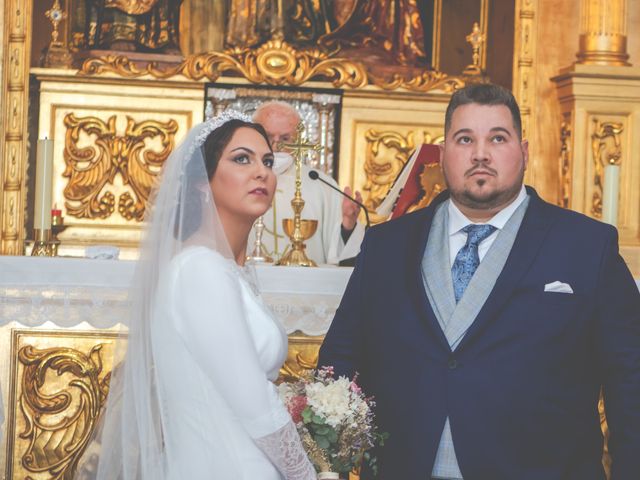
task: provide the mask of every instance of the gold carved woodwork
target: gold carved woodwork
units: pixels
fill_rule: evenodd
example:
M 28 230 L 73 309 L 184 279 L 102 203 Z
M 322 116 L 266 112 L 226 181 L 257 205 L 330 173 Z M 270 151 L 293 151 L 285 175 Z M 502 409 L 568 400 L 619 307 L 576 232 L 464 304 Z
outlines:
M 437 195 L 446 189 L 444 178 L 439 163 L 432 163 L 423 165 L 423 170 L 420 176 L 420 181 L 422 192 L 419 201 L 410 206 L 407 210 L 408 213 L 415 211 L 428 206 Z
M 405 134 L 394 131 L 380 131 L 373 128 L 365 132 L 366 148 L 364 168 L 366 180 L 362 189 L 365 193 L 364 203 L 369 211 L 374 212 L 383 200 L 400 172 L 417 146 L 414 140 L 415 131 L 410 131 Z M 410 208 L 414 210 L 425 201 L 429 200 L 443 189 L 443 182 L 437 178 L 438 172 L 430 167 L 424 169 L 420 177 L 423 190 L 425 194 L 418 203 Z M 440 143 L 445 137 L 434 137 L 429 133 L 423 130 L 421 143 Z M 371 220 L 374 224 L 383 222 L 387 218 L 372 213 Z
M 97 75 L 107 73 L 113 73 L 126 78 L 136 78 L 148 75 L 158 79 L 165 79 L 178 75 L 194 80 L 206 78 L 210 81 L 215 81 L 226 72 L 239 74 L 252 83 L 266 83 L 272 85 L 282 85 L 299 86 L 311 80 L 328 80 L 336 87 L 363 88 L 369 83 L 386 90 L 393 90 L 401 88 L 417 92 L 426 92 L 436 89 L 441 89 L 450 92 L 465 85 L 464 77 L 450 76 L 442 72 L 428 71 L 409 78 L 399 74 L 395 74 L 389 78 L 377 76 L 368 71 L 362 63 L 339 57 L 318 48 L 299 50 L 282 39 L 272 39 L 256 48 L 236 48 L 218 52 L 201 53 L 189 56 L 181 63 L 175 66 L 161 67 L 153 62 L 142 65 L 123 55 L 110 55 L 87 59 L 82 65 L 80 73 L 86 75 Z
M 115 8 L 130 15 L 138 15 L 150 12 L 157 2 L 157 0 L 107 0 L 105 3 L 105 8 Z
M 395 90 L 401 88 L 416 92 L 426 92 L 437 89 L 441 89 L 447 92 L 451 92 L 465 86 L 465 80 L 461 77 L 450 76 L 442 72 L 436 71 L 427 71 L 412 78 L 407 78 L 402 75 L 395 74 L 390 78 L 381 78 L 370 74 L 369 77 L 371 83 L 385 90 Z
M 113 364 L 112 357 L 117 333 L 92 333 L 15 330 L 12 337 L 11 378 L 9 416 L 6 428 L 8 438 L 7 447 L 6 478 L 23 478 L 35 480 L 54 480 L 72 478 L 79 461 L 93 437 L 109 390 L 109 383 Z
M 284 365 L 280 370 L 280 380 L 289 382 L 298 380 L 302 374 L 317 367 L 319 351 L 321 345 L 324 338 L 323 336 L 308 336 L 297 332 L 288 336 L 288 354 Z
M 252 83 L 267 83 L 271 85 L 288 85 L 297 86 L 315 77 L 322 77 L 332 82 L 335 87 L 361 87 L 366 85 L 367 74 L 361 64 L 340 58 L 331 58 L 319 49 L 298 50 L 283 40 L 274 38 L 255 49 L 247 48 L 197 54 L 187 57 L 180 65 L 161 68 L 152 62 L 141 68 L 127 57 L 110 55 L 86 60 L 79 73 L 90 75 L 112 72 L 127 78 L 136 78 L 148 74 L 155 78 L 164 79 L 178 75 L 194 80 L 208 79 L 215 82 L 225 71 L 240 74 Z
M 534 139 L 535 135 L 534 128 L 536 123 L 532 121 L 536 114 L 536 100 L 534 96 L 535 84 L 535 74 L 536 44 L 538 24 L 538 0 L 516 0 L 516 9 L 513 68 L 513 93 L 519 104 L 521 115 L 523 138 Z M 535 175 L 536 169 L 530 165 L 526 172 L 525 183 L 535 185 L 536 181 Z M 534 154 L 530 158 L 535 159 Z
M 164 163 L 174 146 L 174 137 L 178 129 L 178 123 L 173 120 L 164 123 L 151 120 L 139 122 L 128 116 L 124 135 L 120 136 L 116 130 L 116 115 L 112 116 L 105 122 L 95 117 L 76 117 L 73 113 L 65 115 L 64 124 L 66 128 L 64 153 L 65 169 L 62 175 L 69 179 L 64 189 L 65 205 L 68 214 L 80 218 L 107 218 L 114 212 L 116 204 L 115 194 L 104 188 L 109 184 L 113 185 L 116 175 L 120 174 L 124 185 L 128 185 L 134 194 L 127 190 L 118 197 L 118 212 L 127 220 L 142 221 L 146 202 Z M 147 142 L 157 137 L 160 139 L 161 149 L 156 151 L 147 146 Z M 88 139 L 93 139 L 92 144 L 86 144 Z
M 561 129 L 560 136 L 561 140 L 560 161 L 560 194 L 561 206 L 564 208 L 570 208 L 572 174 L 571 176 L 571 158 L 572 154 L 571 149 L 571 138 L 572 132 L 571 127 L 568 123 L 563 121 L 561 125 Z
M 592 150 L 594 165 L 594 189 L 591 212 L 594 217 L 601 218 L 602 214 L 602 202 L 604 178 L 604 167 L 608 164 L 618 164 L 622 155 L 621 144 L 621 134 L 624 128 L 622 123 L 608 122 L 601 122 L 597 119 L 594 119 L 594 131 L 591 136 Z
M 27 153 L 27 128 L 29 76 L 31 41 L 31 33 L 30 22 L 32 15 L 33 2 L 25 0 L 4 0 L 1 7 L 4 11 L 2 24 L 3 40 L 3 54 L 0 58 L 3 63 L 1 71 L 4 78 L 0 82 L 0 104 L 2 108 L 0 120 L 0 158 L 2 162 L 0 176 L 0 210 L 1 214 L 0 247 L 0 254 L 15 255 L 22 255 L 26 206 L 26 197 L 24 188 L 26 167 L 28 162 Z

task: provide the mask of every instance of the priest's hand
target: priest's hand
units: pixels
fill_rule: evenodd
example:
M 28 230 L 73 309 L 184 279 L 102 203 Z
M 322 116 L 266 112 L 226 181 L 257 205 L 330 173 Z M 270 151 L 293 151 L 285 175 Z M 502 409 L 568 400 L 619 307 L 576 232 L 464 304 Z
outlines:
M 342 205 L 342 226 L 344 230 L 351 232 L 355 227 L 357 222 L 357 218 L 360 210 L 359 206 L 347 198 L 343 198 Z M 362 203 L 362 195 L 357 191 L 354 193 L 348 185 L 344 190 L 345 194 L 352 196 L 358 201 Z

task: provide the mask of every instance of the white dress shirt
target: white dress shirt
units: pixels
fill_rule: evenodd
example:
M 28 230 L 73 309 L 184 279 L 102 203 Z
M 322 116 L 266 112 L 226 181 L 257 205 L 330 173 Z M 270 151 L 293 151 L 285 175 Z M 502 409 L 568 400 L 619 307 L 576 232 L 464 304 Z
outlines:
M 466 244 L 467 238 L 467 234 L 461 230 L 468 225 L 474 223 L 465 216 L 453 202 L 449 198 L 448 203 L 448 212 L 449 216 L 448 223 L 450 263 L 452 267 L 456 256 L 460 249 Z M 481 262 L 485 255 L 497 237 L 498 231 L 502 229 L 516 210 L 527 197 L 526 189 L 523 185 L 518 195 L 513 202 L 499 212 L 486 223 L 496 227 L 495 231 L 481 242 L 478 247 L 478 254 Z

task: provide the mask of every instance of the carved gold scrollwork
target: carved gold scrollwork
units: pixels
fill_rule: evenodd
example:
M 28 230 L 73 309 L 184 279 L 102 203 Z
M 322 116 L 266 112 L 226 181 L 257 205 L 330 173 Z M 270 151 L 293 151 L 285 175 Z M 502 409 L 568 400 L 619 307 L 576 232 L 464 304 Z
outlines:
M 192 80 L 199 80 L 206 78 L 211 81 L 215 81 L 226 72 L 237 73 L 253 83 L 298 86 L 310 80 L 324 79 L 331 82 L 336 87 L 360 88 L 370 83 L 387 90 L 402 88 L 417 92 L 425 92 L 436 89 L 442 89 L 449 92 L 464 86 L 465 80 L 461 77 L 449 76 L 443 72 L 429 71 L 408 78 L 397 73 L 388 78 L 377 76 L 367 70 L 363 63 L 335 56 L 335 52 L 329 52 L 316 48 L 299 50 L 282 39 L 274 38 L 256 48 L 235 48 L 219 52 L 210 52 L 192 55 L 176 66 L 161 67 L 154 62 L 141 65 L 123 55 L 111 55 L 87 59 L 83 64 L 79 74 L 92 75 L 112 73 L 128 78 L 135 78 L 147 75 L 161 79 L 181 75 Z
M 386 90 L 393 90 L 401 88 L 417 92 L 426 92 L 436 89 L 442 89 L 447 92 L 451 92 L 465 86 L 465 81 L 459 77 L 450 76 L 442 72 L 432 71 L 427 71 L 417 76 L 408 79 L 403 76 L 398 74 L 394 74 L 391 79 L 380 78 L 370 75 L 371 83 Z
M 567 122 L 562 122 L 560 135 L 561 139 L 560 162 L 560 179 L 561 183 L 560 188 L 560 203 L 563 208 L 569 208 L 570 204 L 572 175 L 571 174 L 571 138 L 572 132 L 571 127 Z
M 284 381 L 296 381 L 307 371 L 317 367 L 319 349 L 322 342 L 323 337 L 312 337 L 297 333 L 289 336 L 289 347 L 287 359 L 280 370 L 280 379 Z
M 120 173 L 124 185 L 128 185 L 133 192 L 126 191 L 118 197 L 118 211 L 126 219 L 139 221 L 143 219 L 146 202 L 164 163 L 174 146 L 174 137 L 179 125 L 173 120 L 164 123 L 150 120 L 138 122 L 127 116 L 126 128 L 123 136 L 118 135 L 116 129 L 116 116 L 111 116 L 106 123 L 95 117 L 77 117 L 72 113 L 65 116 L 64 123 L 66 128 L 64 158 L 66 167 L 62 175 L 70 180 L 64 189 L 65 204 L 68 214 L 80 218 L 107 218 L 114 212 L 116 202 L 115 195 L 109 190 L 104 191 L 105 186 L 113 183 L 116 175 Z M 146 144 L 158 136 L 160 140 L 162 150 L 156 151 Z M 87 145 L 87 139 L 94 141 Z
M 101 343 L 92 348 L 88 356 L 72 348 L 60 348 L 38 349 L 30 345 L 19 349 L 18 358 L 24 368 L 22 378 L 22 393 L 19 399 L 19 404 L 25 419 L 25 430 L 20 433 L 20 438 L 28 440 L 29 444 L 22 457 L 22 465 L 28 471 L 34 473 L 48 473 L 52 480 L 71 478 L 79 460 L 88 444 L 107 396 L 109 386 L 110 374 L 102 376 Z M 53 373 L 66 380 L 66 388 L 52 391 L 51 382 L 47 380 Z
M 422 190 L 422 193 L 419 201 L 410 206 L 407 210 L 408 213 L 421 209 L 429 205 L 434 198 L 446 188 L 440 166 L 437 162 L 430 164 L 425 164 L 422 172 L 420 175 L 420 182 Z
M 594 119 L 594 132 L 591 137 L 592 141 L 592 150 L 594 165 L 594 189 L 591 212 L 596 218 L 601 218 L 602 214 L 602 202 L 604 179 L 604 166 L 608 164 L 618 164 L 622 155 L 621 144 L 621 134 L 624 128 L 622 123 L 610 122 L 601 122 L 597 119 Z
M 343 58 L 332 58 L 326 53 L 316 48 L 299 50 L 281 39 L 273 39 L 256 48 L 230 49 L 223 52 L 212 52 L 193 55 L 188 57 L 179 65 L 162 69 L 152 62 L 141 68 L 124 56 L 109 56 L 87 59 L 79 72 L 85 74 L 100 74 L 109 71 L 128 78 L 148 75 L 163 79 L 179 74 L 193 80 L 207 78 L 211 81 L 215 81 L 225 72 L 233 72 L 241 75 L 255 84 L 264 82 L 273 85 L 291 85 L 296 86 L 316 77 L 324 78 L 332 82 L 334 86 L 362 87 L 367 84 L 367 75 L 363 65 Z
M 405 135 L 392 131 L 380 131 L 371 129 L 364 133 L 367 143 L 364 169 L 366 176 L 366 180 L 363 190 L 365 194 L 365 204 L 369 211 L 374 212 L 380 204 L 391 187 L 395 179 L 416 147 L 414 140 L 415 131 L 410 131 Z M 432 184 L 432 169 L 426 168 L 421 175 L 421 181 L 429 202 L 432 197 L 432 192 L 436 190 L 441 191 L 442 187 L 433 186 L 427 189 L 426 184 Z M 422 131 L 423 138 L 421 143 L 437 143 L 442 141 L 443 137 L 434 138 L 430 133 Z M 387 219 L 374 213 L 371 217 L 372 223 L 379 223 Z M 418 205 L 410 207 L 417 210 Z M 423 195 L 422 200 L 427 201 Z

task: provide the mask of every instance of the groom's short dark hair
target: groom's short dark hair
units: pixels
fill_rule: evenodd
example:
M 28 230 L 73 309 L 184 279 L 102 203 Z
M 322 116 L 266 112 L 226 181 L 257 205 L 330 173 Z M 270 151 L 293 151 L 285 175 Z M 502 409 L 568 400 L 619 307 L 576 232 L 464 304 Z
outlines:
M 445 137 L 451 126 L 452 117 L 455 110 L 459 107 L 468 104 L 474 103 L 482 105 L 503 105 L 509 108 L 512 116 L 514 128 L 518 135 L 519 139 L 522 139 L 522 127 L 520 110 L 516 100 L 512 93 L 508 90 L 500 86 L 492 84 L 472 84 L 454 92 L 451 98 L 445 114 Z

